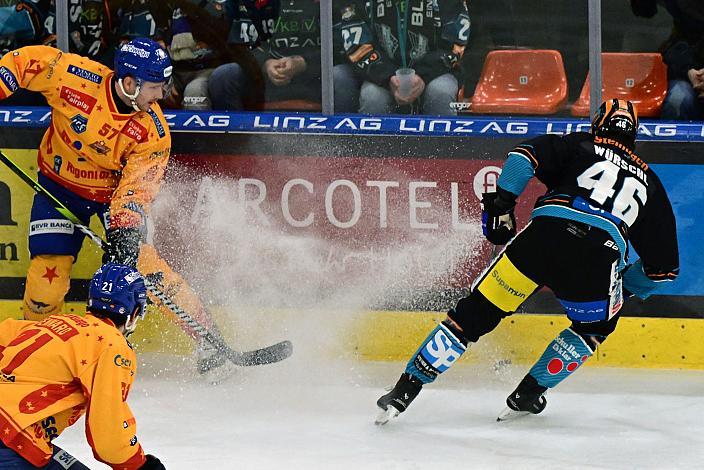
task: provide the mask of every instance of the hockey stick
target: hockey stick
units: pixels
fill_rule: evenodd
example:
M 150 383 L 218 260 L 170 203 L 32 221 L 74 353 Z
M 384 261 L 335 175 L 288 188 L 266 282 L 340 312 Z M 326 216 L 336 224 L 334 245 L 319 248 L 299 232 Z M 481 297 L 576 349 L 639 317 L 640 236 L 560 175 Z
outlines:
M 225 342 L 215 324 L 212 331 L 208 330 L 189 314 L 175 303 L 161 290 L 144 276 L 144 281 L 148 290 L 182 321 L 202 338 L 211 344 L 223 355 L 233 363 L 239 366 L 253 366 L 278 362 L 289 357 L 292 353 L 292 343 L 286 340 L 264 348 L 242 352 L 231 349 Z M 101 248 L 105 250 L 107 243 L 87 226 L 60 201 L 49 192 L 42 185 L 35 181 L 23 170 L 19 166 L 0 151 L 0 160 L 35 191 L 49 200 L 57 211 Z

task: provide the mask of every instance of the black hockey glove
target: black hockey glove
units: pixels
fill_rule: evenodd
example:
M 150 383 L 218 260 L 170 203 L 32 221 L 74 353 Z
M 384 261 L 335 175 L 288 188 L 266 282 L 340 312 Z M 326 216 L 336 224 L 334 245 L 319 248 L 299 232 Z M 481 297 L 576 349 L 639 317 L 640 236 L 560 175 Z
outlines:
M 156 457 L 150 454 L 146 455 L 146 461 L 144 465 L 139 470 L 166 470 L 166 469 L 162 462 Z
M 116 229 L 111 229 L 107 231 L 107 244 L 103 258 L 103 263 L 111 262 L 136 267 L 141 241 L 141 233 L 139 228 L 118 228 Z
M 510 192 L 497 187 L 497 192 L 485 193 L 481 201 L 482 211 L 482 227 L 484 236 L 494 245 L 504 245 L 516 235 L 516 223 L 514 213 L 514 209 L 516 202 L 516 196 Z

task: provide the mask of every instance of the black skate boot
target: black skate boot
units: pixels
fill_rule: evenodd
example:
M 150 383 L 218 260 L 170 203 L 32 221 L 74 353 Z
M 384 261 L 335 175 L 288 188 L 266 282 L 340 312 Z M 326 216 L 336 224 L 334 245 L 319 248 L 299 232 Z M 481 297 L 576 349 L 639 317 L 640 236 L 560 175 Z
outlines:
M 393 388 L 389 392 L 378 399 L 377 404 L 381 410 L 376 419 L 374 424 L 381 425 L 386 424 L 390 419 L 395 418 L 401 413 L 404 412 L 411 403 L 417 396 L 421 390 L 423 383 L 415 377 L 407 373 L 404 373 Z
M 504 421 L 529 414 L 539 414 L 545 409 L 547 402 L 545 395 L 547 388 L 538 384 L 536 380 L 532 375 L 528 374 L 524 378 L 513 393 L 506 399 L 507 408 L 501 412 L 496 421 Z

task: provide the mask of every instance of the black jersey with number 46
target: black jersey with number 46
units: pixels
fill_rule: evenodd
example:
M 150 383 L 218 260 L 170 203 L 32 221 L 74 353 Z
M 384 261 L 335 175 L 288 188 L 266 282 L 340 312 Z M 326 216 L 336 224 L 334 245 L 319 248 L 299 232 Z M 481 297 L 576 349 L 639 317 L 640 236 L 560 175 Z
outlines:
M 547 186 L 548 192 L 536 202 L 532 217 L 549 216 L 571 219 L 607 230 L 618 244 L 623 264 L 627 263 L 627 242 L 629 241 L 642 260 L 643 272 L 652 280 L 670 280 L 676 277 L 679 265 L 675 218 L 668 196 L 661 182 L 651 167 L 625 146 L 614 140 L 595 136 L 589 133 L 578 132 L 562 136 L 554 135 L 545 135 L 524 142 L 509 152 L 509 159 L 518 157 L 529 162 L 535 177 Z M 502 175 L 502 180 L 511 180 L 510 175 Z

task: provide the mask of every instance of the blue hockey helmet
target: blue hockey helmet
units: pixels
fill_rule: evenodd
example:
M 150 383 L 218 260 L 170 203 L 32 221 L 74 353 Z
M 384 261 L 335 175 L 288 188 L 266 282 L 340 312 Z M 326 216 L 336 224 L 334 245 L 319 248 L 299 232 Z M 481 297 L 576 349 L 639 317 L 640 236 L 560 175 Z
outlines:
M 135 317 L 144 317 L 147 295 L 144 279 L 138 271 L 129 266 L 112 263 L 107 263 L 97 270 L 91 281 L 89 291 L 88 310 L 96 314 L 108 317 L 119 327 L 129 321 L 133 325 Z
M 136 38 L 122 45 L 117 51 L 115 57 L 115 74 L 118 79 L 122 79 L 129 75 L 143 81 L 159 83 L 165 83 L 171 81 L 172 69 L 171 62 L 167 52 L 156 42 L 147 38 Z

